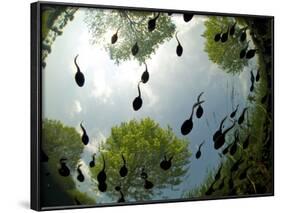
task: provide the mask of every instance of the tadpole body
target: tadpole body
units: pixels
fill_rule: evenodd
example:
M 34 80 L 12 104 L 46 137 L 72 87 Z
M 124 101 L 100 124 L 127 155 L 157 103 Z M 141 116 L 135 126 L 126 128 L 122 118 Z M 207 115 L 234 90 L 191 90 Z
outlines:
M 111 44 L 115 44 L 117 42 L 118 38 L 118 32 L 120 28 L 118 28 L 115 34 L 112 35 L 111 40 Z
M 235 27 L 237 22 L 235 22 L 231 27 L 229 33 L 229 35 L 233 36 L 235 32 Z
M 141 80 L 138 84 L 138 91 L 139 95 L 134 99 L 133 104 L 133 108 L 136 112 L 137 111 L 141 108 L 142 104 L 142 100 L 141 95 L 140 86 Z
M 107 190 L 107 186 L 106 181 L 107 178 L 105 170 L 106 167 L 104 157 L 102 154 L 103 162 L 103 169 L 99 172 L 97 176 L 98 184 L 98 188 L 101 192 L 105 192 Z
M 82 126 L 82 122 L 81 121 L 80 126 L 83 132 L 82 137 L 81 139 L 84 145 L 87 145 L 89 142 L 89 138 L 85 129 L 83 125 Z
M 245 107 L 242 113 L 238 119 L 238 124 L 240 125 L 244 122 L 245 118 L 245 113 L 248 108 L 247 106 L 246 109 Z
M 144 84 L 148 82 L 149 78 L 149 73 L 147 68 L 147 64 L 145 62 L 145 70 L 142 75 L 141 78 L 142 83 L 144 83 Z
M 183 18 L 185 22 L 189 22 L 193 17 L 195 15 L 191 14 L 185 13 L 183 14 Z
M 80 164 L 77 169 L 78 174 L 77 179 L 78 181 L 83 182 L 84 180 L 85 179 L 83 174 L 80 168 L 82 165 Z
M 189 118 L 183 122 L 182 126 L 181 127 L 181 133 L 184 135 L 186 135 L 190 133 L 193 127 L 193 116 L 195 107 L 196 107 L 204 102 L 205 101 L 202 101 L 195 103 L 192 108 L 192 112 Z
M 81 87 L 83 86 L 85 82 L 85 78 L 84 75 L 80 70 L 80 68 L 77 63 L 77 59 L 79 55 L 76 55 L 75 60 L 74 58 L 74 63 L 76 67 L 77 71 L 75 75 L 75 80 L 78 86 Z
M 213 138 L 214 143 L 218 138 L 219 137 L 222 135 L 222 130 L 224 121 L 227 119 L 227 116 L 223 118 L 221 122 L 218 130 L 214 133 Z
M 151 32 L 156 28 L 156 22 L 160 15 L 160 13 L 158 13 L 158 15 L 148 21 L 148 31 Z
M 122 153 L 123 166 L 120 168 L 119 173 L 121 177 L 123 177 L 127 176 L 128 172 L 128 170 L 126 166 L 126 161 L 124 156 Z
M 202 106 L 201 105 L 200 103 L 197 108 L 196 112 L 196 116 L 199 120 L 202 116 L 204 111 Z M 201 96 L 205 93 L 203 92 L 201 92 L 197 98 L 197 101 L 199 104 L 200 100 Z
M 177 36 L 177 32 L 175 36 L 176 36 L 176 39 L 178 43 L 176 50 L 177 55 L 180 57 L 181 56 L 183 52 L 183 48 L 180 42 L 179 41 L 178 37 Z
M 173 158 L 173 156 L 172 156 L 168 159 L 167 160 L 166 155 L 164 155 L 164 160 L 161 161 L 160 166 L 162 169 L 166 171 L 166 170 L 170 169 L 170 168 L 172 164 L 172 162 L 171 162 Z
M 231 118 L 234 118 L 237 112 L 239 105 L 239 103 L 236 107 L 236 108 L 230 115 Z
M 139 47 L 137 41 L 133 46 L 131 50 L 133 56 L 136 56 L 139 51 Z
M 224 43 L 228 40 L 229 28 L 230 27 L 228 27 L 226 32 L 221 35 L 221 42 Z
M 60 167 L 59 170 L 58 169 L 60 175 L 64 177 L 66 177 L 70 175 L 70 171 L 68 167 L 66 166 L 66 162 L 64 162 L 68 159 L 63 158 L 61 159 L 60 160 L 61 169 Z
M 201 148 L 205 142 L 204 140 L 199 146 L 195 156 L 197 160 L 198 159 L 201 157 Z
M 217 149 L 221 148 L 224 144 L 225 142 L 225 137 L 228 132 L 235 126 L 236 122 L 235 120 L 234 123 L 219 136 L 214 142 L 215 142 L 214 144 L 214 148 Z
M 92 159 L 92 161 L 90 161 L 89 165 L 91 168 L 95 166 L 95 154 L 93 154 Z

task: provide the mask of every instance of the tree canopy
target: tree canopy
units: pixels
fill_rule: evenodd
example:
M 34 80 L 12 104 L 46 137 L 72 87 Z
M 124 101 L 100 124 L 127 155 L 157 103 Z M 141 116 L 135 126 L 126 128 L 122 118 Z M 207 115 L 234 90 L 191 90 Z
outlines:
M 61 158 L 66 158 L 67 165 L 71 171 L 75 171 L 78 162 L 81 156 L 83 149 L 83 145 L 81 141 L 81 138 L 78 132 L 72 127 L 65 126 L 59 121 L 46 119 L 43 121 L 42 140 L 42 148 L 49 158 L 48 163 L 48 169 L 53 178 L 56 179 L 63 188 L 67 190 L 74 188 L 74 183 L 71 176 L 67 177 L 61 177 L 58 173 L 58 169 L 60 166 L 60 162 L 59 164 Z
M 170 127 L 162 128 L 150 118 L 147 118 L 140 121 L 132 120 L 128 122 L 112 128 L 111 134 L 101 148 L 101 155 L 97 155 L 97 166 L 91 169 L 94 180 L 102 169 L 103 165 L 102 154 L 105 160 L 108 188 L 105 195 L 117 200 L 120 197 L 119 192 L 115 190 L 116 186 L 121 185 L 121 189 L 126 200 L 135 200 L 139 201 L 151 199 L 154 194 L 162 195 L 160 189 L 178 185 L 182 182 L 182 177 L 187 174 L 190 154 L 188 150 L 188 141 L 185 139 L 179 139 L 175 135 Z M 151 189 L 144 189 L 144 180 L 140 177 L 143 167 L 148 176 L 147 180 L 151 181 L 155 186 Z M 172 164 L 171 168 L 167 170 L 163 170 L 160 166 L 161 161 L 164 159 L 164 154 L 168 158 L 172 157 Z M 119 171 L 123 164 L 122 155 L 124 156 L 128 170 L 128 174 L 124 177 L 120 177 Z
M 50 54 L 52 49 L 51 47 L 57 36 L 61 36 L 63 32 L 63 28 L 67 25 L 68 22 L 73 20 L 74 19 L 74 15 L 77 10 L 77 8 L 70 7 L 54 6 L 44 6 L 42 9 L 42 26 L 41 30 L 42 34 L 42 40 L 41 44 L 42 50 L 42 66 L 45 67 L 46 65 L 45 59 L 47 58 L 48 54 Z
M 147 12 L 134 11 L 114 10 L 105 10 L 87 9 L 85 21 L 89 28 L 89 30 L 92 36 L 91 43 L 96 44 L 101 43 L 108 52 L 109 50 L 110 57 L 118 64 L 122 61 L 129 60 L 135 57 L 141 64 L 151 56 L 159 46 L 159 45 L 172 38 L 176 28 L 171 19 L 166 13 L 161 13 L 156 23 L 157 27 L 153 32 L 149 32 L 147 24 L 150 19 L 157 16 L 158 14 Z M 132 56 L 131 49 L 137 41 L 140 50 L 136 56 Z M 113 46 L 110 42 L 110 37 L 118 31 L 118 40 Z
M 206 38 L 205 45 L 205 50 L 208 54 L 209 59 L 216 64 L 218 64 L 220 68 L 224 70 L 228 73 L 233 73 L 231 74 L 239 73 L 243 71 L 243 67 L 248 65 L 248 60 L 244 59 L 240 59 L 239 55 L 241 50 L 247 45 L 247 41 L 241 42 L 240 43 L 239 39 L 243 25 L 241 29 L 240 29 L 237 22 L 235 32 L 233 36 L 228 36 L 228 40 L 224 43 L 218 41 L 217 43 L 214 39 L 215 35 L 222 32 L 226 32 L 228 28 L 232 26 L 237 20 L 233 18 L 216 16 L 210 16 L 205 22 L 205 30 L 202 36 Z

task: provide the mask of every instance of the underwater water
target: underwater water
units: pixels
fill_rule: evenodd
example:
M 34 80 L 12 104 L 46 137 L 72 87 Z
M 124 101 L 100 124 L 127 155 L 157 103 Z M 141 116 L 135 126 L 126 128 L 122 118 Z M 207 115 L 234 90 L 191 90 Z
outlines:
M 197 15 L 192 16 L 177 14 L 134 12 L 124 12 L 90 9 L 79 9 L 73 11 L 73 17 L 66 23 L 69 14 L 57 18 L 54 22 L 55 29 L 46 32 L 46 39 L 51 47 L 47 54 L 43 46 L 42 90 L 43 102 L 43 148 L 48 158 L 42 164 L 47 164 L 42 175 L 46 199 L 54 191 L 47 189 L 55 185 L 61 192 L 60 197 L 69 196 L 60 203 L 45 202 L 45 205 L 72 205 L 161 200 L 213 196 L 244 195 L 270 193 L 272 189 L 265 182 L 254 183 L 255 179 L 266 174 L 267 180 L 271 180 L 270 166 L 272 159 L 259 157 L 264 152 L 270 152 L 270 146 L 264 148 L 260 141 L 269 140 L 272 117 L 269 108 L 267 66 L 264 59 L 256 46 L 259 34 L 253 36 L 254 26 L 248 27 L 246 17 L 244 21 L 233 17 L 212 17 Z M 256 164 L 260 165 L 260 169 L 250 171 Z M 216 141 L 213 135 L 221 128 Z M 258 131 L 266 125 L 266 132 Z M 228 153 L 222 153 L 228 145 Z M 260 96 L 267 100 L 261 103 Z M 253 190 L 247 191 L 249 186 L 253 186 Z M 247 135 L 250 142 L 246 144 Z

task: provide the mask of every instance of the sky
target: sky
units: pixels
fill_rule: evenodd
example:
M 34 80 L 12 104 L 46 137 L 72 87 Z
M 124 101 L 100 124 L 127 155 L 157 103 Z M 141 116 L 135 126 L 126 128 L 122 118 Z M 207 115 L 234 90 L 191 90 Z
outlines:
M 255 61 L 242 73 L 234 76 L 225 72 L 209 60 L 204 48 L 205 39 L 201 36 L 205 30 L 204 26 L 205 16 L 195 16 L 189 23 L 185 23 L 181 15 L 173 15 L 172 19 L 179 30 L 178 36 L 184 49 L 181 58 L 176 55 L 177 40 L 174 38 L 162 44 L 146 63 L 150 74 L 150 79 L 145 85 L 141 85 L 143 104 L 141 109 L 137 112 L 132 109 L 132 102 L 138 94 L 137 87 L 141 74 L 146 69 L 135 60 L 123 62 L 118 66 L 110 59 L 109 54 L 100 46 L 88 43 L 91 38 L 87 26 L 84 22 L 84 9 L 79 9 L 73 21 L 68 23 L 64 29 L 62 35 L 57 37 L 52 46 L 52 51 L 46 59 L 47 66 L 43 71 L 43 117 L 62 121 L 66 125 L 76 127 L 77 131 L 81 132 L 79 125 L 82 120 L 90 139 L 90 144 L 84 150 L 82 157 L 85 163 L 91 161 L 91 153 L 96 152 L 100 142 L 105 140 L 109 135 L 111 127 L 134 118 L 138 120 L 149 116 L 163 127 L 171 126 L 175 134 L 180 138 L 188 138 L 190 142 L 189 148 L 194 155 L 199 145 L 204 140 L 201 159 L 196 160 L 192 154 L 188 177 L 183 177 L 183 182 L 177 187 L 178 191 L 164 190 L 164 196 L 172 199 L 181 197 L 182 193 L 199 186 L 206 177 L 206 172 L 215 168 L 219 165 L 220 159 L 213 147 L 212 135 L 218 128 L 220 120 L 232 111 L 238 103 L 243 108 L 248 95 L 250 80 L 250 74 L 249 70 L 256 67 Z M 194 128 L 188 136 L 183 136 L 180 131 L 181 124 L 190 116 L 192 106 L 201 92 L 205 92 L 202 97 L 204 112 L 202 119 L 194 119 Z M 79 53 L 77 61 L 85 77 L 85 85 L 81 88 L 76 85 L 74 78 L 76 70 L 72 59 Z M 231 91 L 233 85 L 235 92 L 234 104 L 231 101 Z M 101 202 L 107 199 L 96 193 L 97 200 Z M 88 192 L 88 187 L 80 186 L 80 190 Z M 231 122 L 226 122 L 226 126 L 230 126 Z M 110 42 L 111 33 L 108 38 Z

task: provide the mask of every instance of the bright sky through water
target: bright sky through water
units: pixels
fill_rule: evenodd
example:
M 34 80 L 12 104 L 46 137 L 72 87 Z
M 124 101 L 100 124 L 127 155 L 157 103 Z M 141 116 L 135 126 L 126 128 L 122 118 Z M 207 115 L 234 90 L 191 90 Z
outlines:
M 138 94 L 137 85 L 145 68 L 136 61 L 124 61 L 118 66 L 110 59 L 109 54 L 101 46 L 89 44 L 90 35 L 84 20 L 84 8 L 76 12 L 74 20 L 66 25 L 61 36 L 57 37 L 52 46 L 52 51 L 46 61 L 47 65 L 43 72 L 43 117 L 62 121 L 65 125 L 74 126 L 80 132 L 79 124 L 82 120 L 90 139 L 90 146 L 84 149 L 82 158 L 86 163 L 90 161 L 92 153 L 97 151 L 98 144 L 109 136 L 111 127 L 132 119 L 141 119 L 149 116 L 163 127 L 171 126 L 176 135 L 180 138 L 188 137 L 190 144 L 189 148 L 193 154 L 191 158 L 190 169 L 187 177 L 183 177 L 183 181 L 179 186 L 173 187 L 173 191 L 169 185 L 162 195 L 153 199 L 170 198 L 180 198 L 183 193 L 199 185 L 206 177 L 207 172 L 217 167 L 220 159 L 213 147 L 212 135 L 218 128 L 220 120 L 232 111 L 238 103 L 243 109 L 247 97 L 250 83 L 249 72 L 242 72 L 238 75 L 228 74 L 208 60 L 208 56 L 204 49 L 205 38 L 201 36 L 204 31 L 204 16 L 195 16 L 190 23 L 185 23 L 181 15 L 173 15 L 172 20 L 176 25 L 179 39 L 183 48 L 183 54 L 180 58 L 176 54 L 177 40 L 173 38 L 161 45 L 146 63 L 150 74 L 149 82 L 141 86 L 143 102 L 142 108 L 137 112 L 132 109 L 132 102 Z M 194 119 L 194 128 L 188 136 L 183 136 L 180 132 L 180 128 L 184 120 L 189 117 L 192 106 L 201 92 L 205 92 L 202 97 L 204 110 L 204 116 L 200 119 Z M 78 63 L 85 76 L 85 85 L 81 88 L 76 85 L 74 78 L 76 70 L 73 60 L 78 53 Z M 194 156 L 202 140 L 206 141 L 202 149 L 202 157 L 197 161 Z M 87 183 L 80 190 L 93 194 L 97 193 L 89 190 Z M 235 91 L 234 101 L 231 100 L 232 86 Z M 113 33 L 109 32 L 106 39 L 109 43 Z M 247 69 L 257 68 L 254 59 L 253 63 Z M 104 199 L 96 197 L 97 201 Z M 227 122 L 226 126 L 232 123 Z

